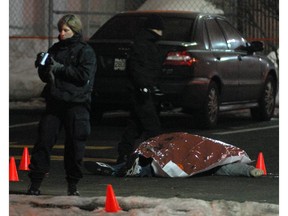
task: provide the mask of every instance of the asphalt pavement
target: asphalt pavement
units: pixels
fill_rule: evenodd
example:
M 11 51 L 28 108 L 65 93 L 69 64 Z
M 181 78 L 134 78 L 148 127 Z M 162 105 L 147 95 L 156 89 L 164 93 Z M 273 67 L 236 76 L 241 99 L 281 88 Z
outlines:
M 279 179 L 278 175 L 269 175 L 257 178 L 206 175 L 194 176 L 188 178 L 171 178 L 149 177 L 119 177 L 94 175 L 84 169 L 84 177 L 79 184 L 79 189 L 81 196 L 87 197 L 100 196 L 105 196 L 106 189 L 106 185 L 112 184 L 118 196 L 139 196 L 163 198 L 171 198 L 171 197 L 200 199 L 208 201 L 215 200 L 222 200 L 242 202 L 246 201 L 279 204 Z M 66 185 L 63 165 L 63 161 L 52 161 L 51 166 L 51 171 L 44 181 L 41 187 L 41 195 L 57 196 L 66 195 Z M 10 194 L 25 194 L 30 181 L 27 176 L 27 171 L 19 171 L 19 182 L 10 182 L 10 186 L 9 190 Z
M 80 182 L 78 187 L 82 199 L 86 199 L 94 200 L 98 197 L 105 198 L 107 185 L 111 183 L 116 194 L 120 201 L 120 205 L 125 205 L 125 199 L 129 199 L 129 197 L 141 197 L 151 201 L 157 199 L 172 200 L 176 198 L 180 208 L 179 200 L 190 200 L 191 204 L 198 200 L 209 202 L 209 206 L 214 205 L 215 201 L 220 202 L 226 202 L 223 205 L 227 207 L 227 212 L 220 214 L 201 214 L 205 215 L 278 215 L 279 197 L 279 150 L 277 132 L 279 128 L 274 126 L 278 121 L 258 124 L 248 121 L 246 117 L 231 124 L 229 116 L 215 132 L 207 131 L 215 138 L 220 138 L 226 142 L 234 144 L 235 140 L 244 146 L 237 146 L 246 150 L 251 158 L 255 160 L 260 148 L 265 152 L 266 165 L 269 175 L 256 178 L 229 176 L 200 175 L 187 178 L 131 177 L 118 177 L 94 175 L 83 168 L 84 177 Z M 91 136 L 91 140 L 103 146 L 98 146 L 97 151 L 93 151 L 93 155 L 97 158 L 103 156 L 107 163 L 107 158 L 115 158 L 114 152 L 108 147 L 115 148 L 115 144 L 117 139 L 123 130 L 122 118 L 115 117 L 107 118 L 102 126 L 93 126 L 96 133 Z M 58 197 L 66 196 L 66 185 L 64 173 L 63 160 L 60 156 L 51 161 L 51 171 L 42 184 L 41 189 L 41 195 L 37 201 L 43 200 L 54 199 L 50 202 L 59 202 Z M 25 211 L 26 215 L 33 215 L 30 210 L 35 208 L 31 203 L 31 199 L 37 199 L 24 195 L 29 184 L 29 180 L 27 175 L 27 171 L 18 171 L 19 178 L 19 182 L 9 182 L 10 206 L 10 211 L 11 215 L 23 215 L 23 211 L 14 212 L 25 202 L 29 206 L 29 210 Z M 21 154 L 22 147 L 35 140 L 35 136 L 31 136 L 36 132 L 36 125 L 28 123 L 26 128 L 12 119 L 13 124 L 10 129 L 10 148 L 12 148 L 10 155 L 16 153 Z M 246 203 L 253 204 L 251 208 L 248 212 L 261 208 L 261 212 L 258 211 L 254 214 L 242 214 L 240 210 Z M 174 117 L 167 117 L 163 120 L 167 125 L 167 130 L 174 130 L 172 122 L 174 122 Z M 186 117 L 177 116 L 177 122 L 184 130 L 188 122 Z M 23 117 L 19 117 L 15 113 L 16 119 L 33 119 L 37 120 L 33 112 L 24 113 Z M 184 206 L 183 210 L 177 210 L 177 214 L 168 213 L 164 215 L 193 215 Z M 135 209 L 141 209 L 149 207 L 154 208 L 153 204 L 144 202 Z M 252 128 L 250 134 L 238 132 L 241 130 L 245 131 L 248 126 Z M 44 204 L 44 208 L 53 206 L 57 209 L 57 203 L 51 204 Z M 126 206 L 124 210 L 131 213 L 131 207 Z M 141 213 L 133 215 L 156 215 L 156 214 Z M 18 155 L 16 162 L 18 167 L 21 158 Z M 256 126 L 261 128 L 262 132 L 254 130 Z M 104 145 L 108 148 L 104 151 L 100 150 Z M 15 148 L 21 141 L 20 150 Z M 109 130 L 113 130 L 115 134 L 111 136 Z M 52 215 L 63 215 L 63 212 L 59 213 Z M 99 206 L 103 209 L 103 201 Z M 226 203 L 233 203 L 232 207 Z M 92 149 L 92 143 L 88 143 Z M 266 141 L 269 145 L 264 145 Z M 70 196 L 68 200 L 73 200 Z M 225 121 L 229 122 L 226 126 Z M 55 152 L 60 151 L 57 148 Z M 78 213 L 74 215 L 83 215 Z M 271 132 L 267 133 L 267 129 Z M 233 135 L 231 131 L 235 132 Z M 76 205 L 71 204 L 72 207 Z
M 65 214 L 74 215 L 106 215 L 105 206 L 106 206 L 105 199 L 107 186 L 111 184 L 114 190 L 115 198 L 122 209 L 116 214 L 121 215 L 211 215 L 223 216 L 228 215 L 254 215 L 273 216 L 279 215 L 279 180 L 277 175 L 269 175 L 257 178 L 222 176 L 196 176 L 188 178 L 130 177 L 122 177 L 102 176 L 91 174 L 84 170 L 84 177 L 79 184 L 78 188 L 81 194 L 80 198 L 66 197 L 66 183 L 64 178 L 63 165 L 63 161 L 52 161 L 52 167 L 51 171 L 42 184 L 41 189 L 41 196 L 37 197 L 24 195 L 27 189 L 29 182 L 27 175 L 27 171 L 18 171 L 20 182 L 10 182 L 10 186 L 9 190 L 10 196 L 10 216 L 31 215 L 61 215 Z M 75 214 L 75 207 L 78 211 Z

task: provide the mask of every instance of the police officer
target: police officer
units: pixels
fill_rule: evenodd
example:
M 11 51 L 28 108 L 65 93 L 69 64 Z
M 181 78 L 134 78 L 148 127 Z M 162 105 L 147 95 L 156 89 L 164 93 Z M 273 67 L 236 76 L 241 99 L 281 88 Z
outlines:
M 161 125 L 154 102 L 153 103 L 154 90 L 157 85 L 157 82 L 161 72 L 162 61 L 158 47 L 156 43 L 161 37 L 163 32 L 163 21 L 161 17 L 156 15 L 150 15 L 144 23 L 144 27 L 135 38 L 130 57 L 128 61 L 128 70 L 131 86 L 130 85 L 131 100 L 130 121 L 122 137 L 121 141 L 118 145 L 118 156 L 117 163 L 126 162 L 133 151 L 136 139 L 141 137 L 145 140 L 149 138 L 160 134 L 161 130 Z
M 90 107 L 92 86 L 96 69 L 96 58 L 93 49 L 83 41 L 82 34 L 82 25 L 80 19 L 71 13 L 62 17 L 58 22 L 59 37 L 58 35 L 59 42 L 55 43 L 48 51 L 49 55 L 46 61 L 43 60 L 43 53 L 39 54 L 35 62 L 41 80 L 46 83 L 42 95 L 45 99 L 46 103 L 46 110 L 39 123 L 38 138 L 31 155 L 30 171 L 28 175 L 30 177 L 31 183 L 27 192 L 28 195 L 40 195 L 39 189 L 44 176 L 49 172 L 50 166 L 50 157 L 52 149 L 55 144 L 61 128 L 64 127 L 65 132 L 64 164 L 68 189 L 68 195 L 73 195 L 80 196 L 77 188 L 77 184 L 82 177 L 81 167 L 87 138 L 90 133 L 89 111 Z

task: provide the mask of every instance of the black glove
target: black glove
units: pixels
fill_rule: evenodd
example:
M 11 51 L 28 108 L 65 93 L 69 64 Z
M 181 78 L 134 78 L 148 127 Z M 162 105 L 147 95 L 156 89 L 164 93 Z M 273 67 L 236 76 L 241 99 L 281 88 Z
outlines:
M 55 75 L 60 72 L 61 72 L 61 71 L 64 67 L 64 65 L 56 61 L 55 61 L 53 57 L 51 57 L 51 61 L 52 63 L 50 67 L 51 67 L 51 72 Z
M 41 52 L 36 55 L 36 59 L 34 63 L 36 69 L 37 68 L 38 68 L 42 59 L 44 55 L 44 52 Z
M 38 74 L 40 78 L 43 82 L 48 83 L 54 82 L 55 78 L 54 75 L 50 69 L 49 66 L 44 66 L 40 65 L 38 68 Z
M 158 87 L 154 86 L 153 85 L 152 91 L 154 96 L 159 97 L 163 96 L 165 94 L 162 92 L 161 91 Z
M 139 91 L 143 94 L 149 94 L 151 92 L 149 88 L 143 87 L 145 88 L 140 88 Z
M 143 102 L 144 101 L 145 101 L 150 97 L 151 91 L 149 88 L 145 87 L 143 88 L 139 88 L 139 97 L 138 99 Z

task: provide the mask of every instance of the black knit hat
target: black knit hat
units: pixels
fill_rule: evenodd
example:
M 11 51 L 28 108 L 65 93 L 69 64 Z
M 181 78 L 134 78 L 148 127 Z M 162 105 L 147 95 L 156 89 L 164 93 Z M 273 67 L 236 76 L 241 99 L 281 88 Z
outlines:
M 158 15 L 152 14 L 147 17 L 147 19 L 144 24 L 144 28 L 151 29 L 163 30 L 164 28 L 163 19 Z

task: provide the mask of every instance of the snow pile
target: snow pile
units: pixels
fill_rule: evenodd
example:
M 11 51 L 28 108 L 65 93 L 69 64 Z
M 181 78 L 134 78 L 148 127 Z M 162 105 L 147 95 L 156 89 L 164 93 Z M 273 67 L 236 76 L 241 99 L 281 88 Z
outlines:
M 274 216 L 279 215 L 279 205 L 274 204 L 251 202 L 246 202 L 240 203 L 232 201 L 217 200 L 215 201 L 205 201 L 191 198 L 187 199 L 173 198 L 164 199 L 154 198 L 150 198 L 135 196 L 131 196 L 127 197 L 116 197 L 122 210 L 117 212 L 118 216 L 134 215 L 132 216 L 141 215 L 186 215 L 195 216 L 208 215 L 219 216 L 232 215 L 234 216 L 251 215 Z M 43 216 L 54 215 L 84 216 L 85 215 L 111 215 L 111 213 L 106 213 L 105 208 L 105 197 L 76 197 L 58 196 L 54 197 L 48 196 L 42 196 L 10 195 L 10 201 L 9 212 L 11 216 L 30 215 L 39 215 Z
M 204 0 L 183 0 L 179 1 L 171 0 L 156 0 L 158 1 L 152 0 L 148 0 L 137 10 L 171 10 L 188 11 L 195 12 L 214 13 L 223 14 L 223 11 L 219 9 L 216 9 L 214 5 L 211 4 L 211 3 Z

